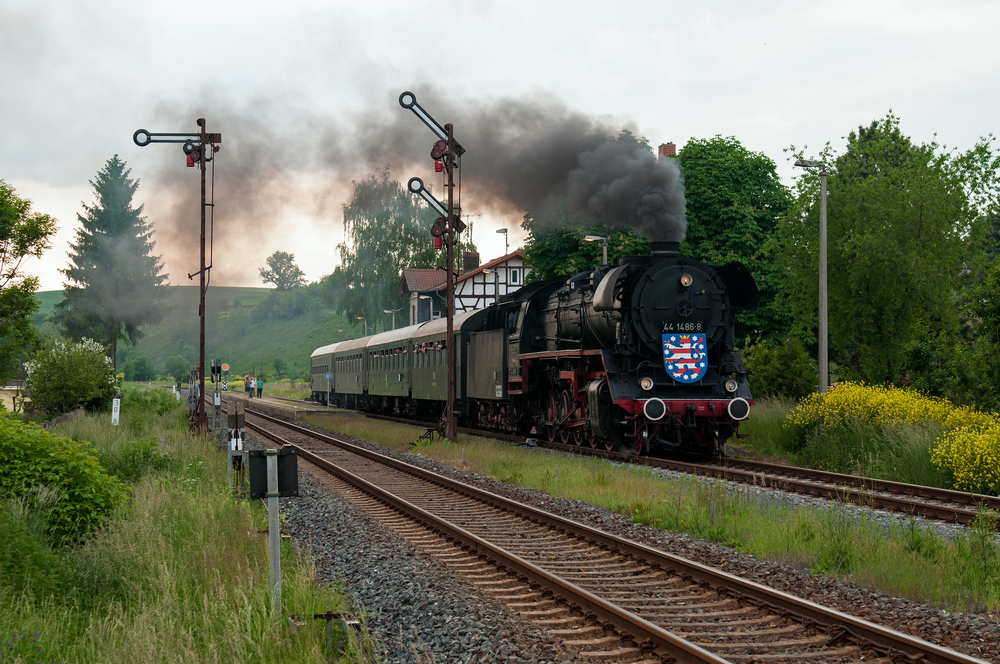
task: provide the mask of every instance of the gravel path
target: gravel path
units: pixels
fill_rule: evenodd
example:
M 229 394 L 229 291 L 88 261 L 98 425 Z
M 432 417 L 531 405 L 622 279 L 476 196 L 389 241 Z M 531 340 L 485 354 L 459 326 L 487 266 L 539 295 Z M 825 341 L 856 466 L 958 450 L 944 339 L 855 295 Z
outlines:
M 310 547 L 315 554 L 318 572 L 322 579 L 342 578 L 361 612 L 368 612 L 370 627 L 385 644 L 385 662 L 578 662 L 575 652 L 562 650 L 501 605 L 448 573 L 440 563 L 421 557 L 413 547 L 316 483 L 304 473 L 300 473 L 300 499 L 283 499 L 289 531 L 300 546 Z M 394 452 L 359 441 L 353 442 L 528 504 L 820 603 L 990 662 L 1000 663 L 1000 620 L 998 616 L 953 613 L 863 588 L 846 580 L 812 575 L 804 570 L 756 558 L 725 547 L 684 535 L 629 523 L 627 519 L 578 501 L 560 499 L 439 464 L 417 455 Z

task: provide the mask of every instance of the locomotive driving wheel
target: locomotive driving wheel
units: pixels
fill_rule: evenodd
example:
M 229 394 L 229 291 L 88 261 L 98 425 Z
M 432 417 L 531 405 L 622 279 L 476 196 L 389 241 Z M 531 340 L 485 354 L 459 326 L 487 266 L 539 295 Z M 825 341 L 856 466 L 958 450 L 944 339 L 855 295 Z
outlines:
M 575 421 L 583 421 L 583 424 L 572 428 L 573 444 L 577 446 L 582 446 L 587 440 L 589 427 L 587 423 L 587 419 L 586 408 L 578 404 L 574 404 L 575 406 L 572 411 L 571 419 Z M 570 398 L 570 403 L 573 404 L 572 399 L 567 391 L 567 397 Z
M 563 444 L 569 444 L 573 432 L 565 426 L 571 412 L 571 400 L 568 390 L 563 390 L 560 395 L 559 406 L 559 436 Z
M 644 448 L 648 447 L 647 444 L 647 437 L 648 431 L 647 426 L 644 425 L 637 431 L 633 441 L 632 452 L 635 456 L 641 456 Z
M 549 442 L 554 442 L 556 438 L 556 425 L 558 409 L 554 393 L 550 392 L 547 399 L 544 417 L 545 423 L 543 427 L 546 437 Z

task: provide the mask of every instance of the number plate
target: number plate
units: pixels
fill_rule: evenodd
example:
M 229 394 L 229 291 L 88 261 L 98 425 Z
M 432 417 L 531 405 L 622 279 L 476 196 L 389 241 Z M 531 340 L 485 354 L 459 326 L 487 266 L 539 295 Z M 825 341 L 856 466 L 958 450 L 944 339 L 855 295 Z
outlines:
M 702 322 L 694 321 L 686 321 L 684 322 L 664 322 L 662 332 L 666 333 L 671 332 L 703 332 L 705 327 Z

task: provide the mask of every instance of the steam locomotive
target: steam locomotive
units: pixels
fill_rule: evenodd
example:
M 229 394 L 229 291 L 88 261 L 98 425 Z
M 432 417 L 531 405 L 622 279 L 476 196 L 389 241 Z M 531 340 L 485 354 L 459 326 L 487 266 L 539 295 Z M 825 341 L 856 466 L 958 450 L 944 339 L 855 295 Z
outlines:
M 703 456 L 719 452 L 748 416 L 752 402 L 746 372 L 734 344 L 734 316 L 737 311 L 757 308 L 758 290 L 748 270 L 740 263 L 715 266 L 679 256 L 677 242 L 653 242 L 651 255 L 624 257 L 617 266 L 608 265 L 562 280 L 529 284 L 489 307 L 454 316 L 454 348 L 446 348 L 446 321 L 442 319 L 319 348 L 311 354 L 312 397 L 321 403 L 424 420 L 440 417 L 447 397 L 446 354 L 455 362 L 455 411 L 460 425 L 502 432 L 529 434 L 570 444 L 631 451 L 635 455 L 688 453 Z

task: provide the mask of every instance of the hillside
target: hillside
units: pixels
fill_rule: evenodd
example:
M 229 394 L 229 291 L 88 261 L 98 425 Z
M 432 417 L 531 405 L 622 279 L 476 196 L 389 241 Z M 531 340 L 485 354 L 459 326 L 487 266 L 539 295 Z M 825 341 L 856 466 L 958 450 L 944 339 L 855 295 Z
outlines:
M 346 319 L 330 311 L 319 299 L 312 286 L 280 294 L 271 289 L 239 287 L 210 287 L 206 297 L 206 360 L 219 359 L 231 365 L 231 373 L 238 375 L 263 368 L 268 378 L 276 378 L 273 360 L 279 357 L 286 363 L 285 376 L 304 378 L 309 366 L 309 356 L 316 347 L 362 334 L 356 325 L 353 330 Z M 197 286 L 171 286 L 164 306 L 165 314 L 161 323 L 143 328 L 144 336 L 135 347 L 119 344 L 118 365 L 133 357 L 146 356 L 158 371 L 163 371 L 168 358 L 179 355 L 193 364 L 198 358 L 199 328 Z M 35 293 L 40 305 L 34 323 L 41 332 L 52 334 L 57 330 L 49 319 L 56 304 L 64 298 L 61 290 Z

